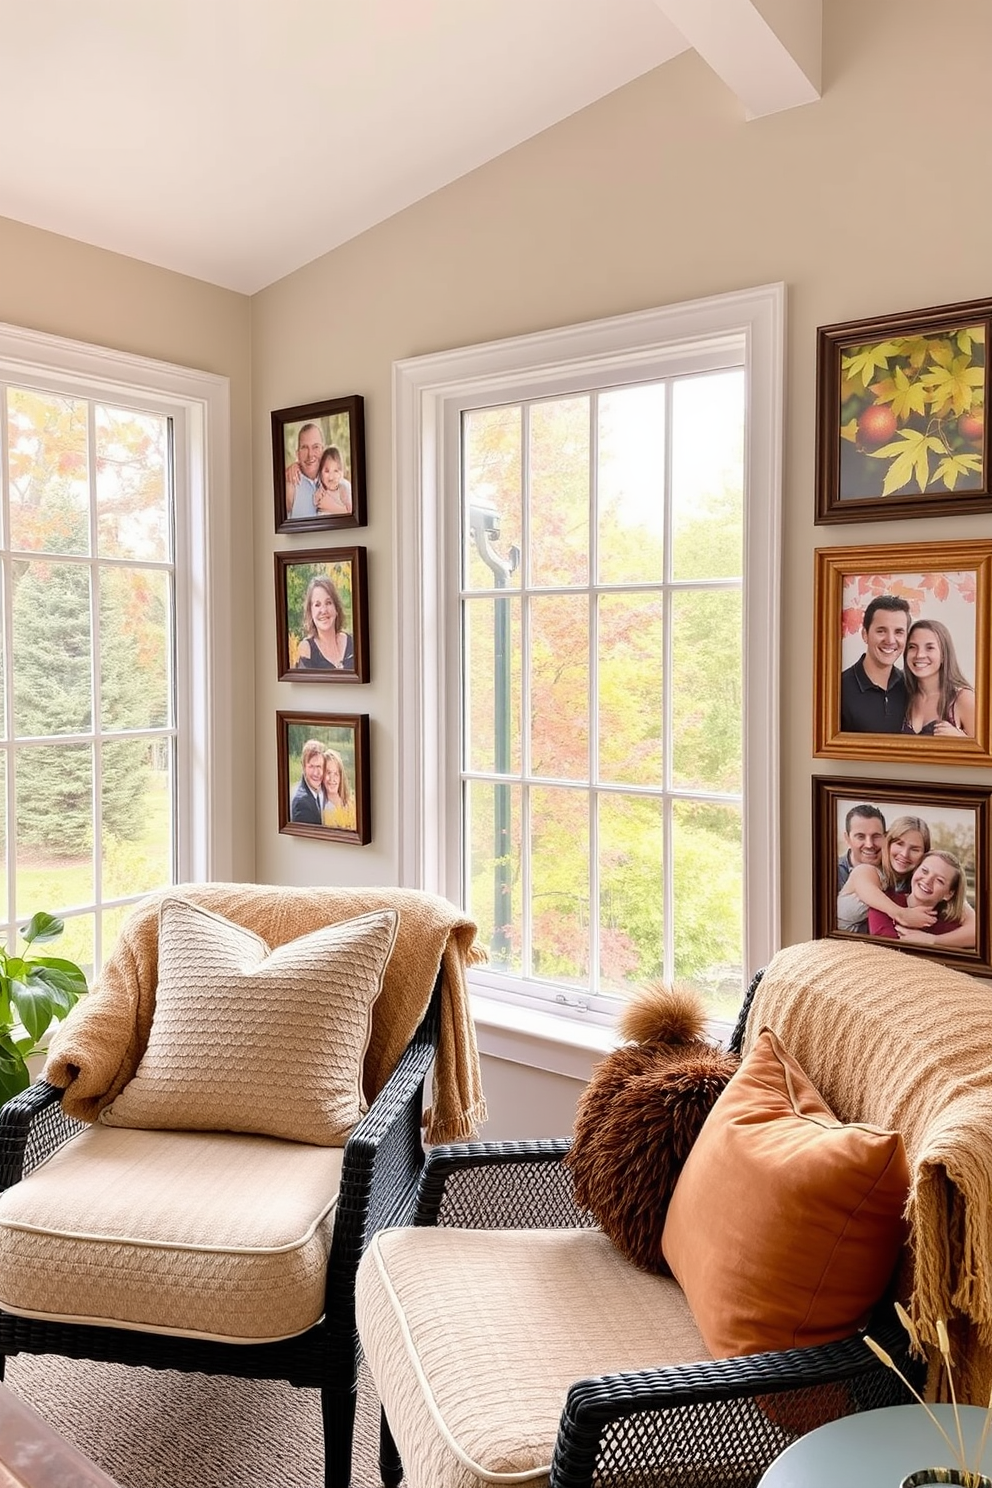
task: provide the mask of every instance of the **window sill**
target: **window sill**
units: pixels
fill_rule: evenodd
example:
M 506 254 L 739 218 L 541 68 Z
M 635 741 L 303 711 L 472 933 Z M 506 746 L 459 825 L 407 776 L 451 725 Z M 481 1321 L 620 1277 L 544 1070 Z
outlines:
M 614 1030 L 601 1024 L 584 1024 L 578 1020 L 500 1001 L 472 991 L 471 999 L 480 1053 L 569 1078 L 588 1081 L 594 1067 L 618 1042 Z

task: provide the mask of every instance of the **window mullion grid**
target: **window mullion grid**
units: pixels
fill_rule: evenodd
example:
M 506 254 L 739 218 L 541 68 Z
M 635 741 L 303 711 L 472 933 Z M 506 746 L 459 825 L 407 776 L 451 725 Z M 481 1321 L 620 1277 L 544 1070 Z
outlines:
M 94 741 L 92 746 L 93 790 L 93 864 L 95 905 L 100 905 L 103 898 L 102 785 L 103 769 L 102 677 L 100 623 L 100 578 L 98 560 L 96 405 L 92 399 L 87 403 L 87 425 L 89 513 L 89 550 L 91 625 L 91 713 Z M 102 965 L 102 917 L 94 908 L 94 966 Z
M 521 723 L 521 971 L 524 978 L 533 976 L 532 878 L 531 872 L 532 824 L 530 778 L 532 760 L 531 741 L 531 589 L 530 512 L 531 477 L 530 444 L 530 402 L 522 402 L 521 407 L 521 561 L 520 565 Z
M 588 670 L 589 771 L 590 788 L 588 796 L 589 820 L 589 992 L 595 996 L 600 990 L 600 864 L 598 818 L 599 749 L 598 606 L 598 580 L 599 574 L 598 543 L 599 393 L 594 389 L 589 396 L 589 503 L 588 586 L 589 619 L 588 628 L 589 661 Z
M 7 889 L 5 916 L 8 927 L 13 925 L 16 917 L 15 856 L 13 850 L 16 829 L 15 808 L 13 733 L 13 668 L 9 661 L 12 632 L 12 583 L 10 546 L 9 455 L 8 430 L 8 389 L 6 384 L 0 384 L 0 503 L 0 523 L 3 539 L 3 631 L 4 657 L 3 675 L 4 711 L 5 797 L 6 829 L 4 846 Z
M 672 517 L 673 383 L 667 378 L 664 383 L 664 455 L 662 467 L 663 491 L 663 575 L 662 735 L 663 740 L 662 777 L 662 825 L 663 977 L 667 982 L 674 979 L 675 959 L 674 833 L 673 771 L 672 766 L 674 737 L 672 668 L 673 664 L 673 521 Z

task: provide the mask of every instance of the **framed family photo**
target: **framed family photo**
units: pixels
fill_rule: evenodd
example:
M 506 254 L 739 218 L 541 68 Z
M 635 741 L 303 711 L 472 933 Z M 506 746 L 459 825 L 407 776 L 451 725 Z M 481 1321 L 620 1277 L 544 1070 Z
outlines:
M 820 549 L 815 552 L 814 591 L 814 754 L 818 757 L 868 759 L 962 766 L 991 764 L 990 625 L 992 621 L 992 541 L 961 540 L 942 543 Z
M 991 976 L 989 906 L 990 788 L 844 778 L 813 777 L 813 933 L 816 938 L 871 939 L 981 975 Z
M 278 776 L 279 832 L 362 845 L 371 842 L 371 801 L 368 715 L 319 715 L 279 711 L 276 715 Z
M 992 511 L 989 464 L 987 348 L 992 320 L 992 300 L 983 300 L 822 327 L 817 332 L 816 523 L 971 514 Z
M 352 528 L 367 525 L 366 500 L 364 405 L 361 396 L 350 396 L 271 412 L 275 524 L 277 533 Z
M 282 552 L 275 554 L 276 624 L 279 679 L 309 682 L 368 682 L 370 677 L 368 628 L 367 555 L 364 546 L 293 553 Z

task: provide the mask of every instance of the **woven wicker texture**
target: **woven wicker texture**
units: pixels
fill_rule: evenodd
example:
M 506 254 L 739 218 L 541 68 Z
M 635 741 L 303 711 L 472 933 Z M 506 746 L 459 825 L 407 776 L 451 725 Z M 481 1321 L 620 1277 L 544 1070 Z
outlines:
M 176 1130 L 222 1130 L 260 1133 L 313 1144 L 342 1145 L 364 1110 L 361 1075 L 372 1010 L 396 936 L 398 917 L 394 910 L 383 910 L 316 930 L 271 950 L 259 935 L 186 900 L 166 899 L 161 906 L 159 928 L 159 980 L 148 1046 L 133 1078 L 99 1117 L 106 1125 Z

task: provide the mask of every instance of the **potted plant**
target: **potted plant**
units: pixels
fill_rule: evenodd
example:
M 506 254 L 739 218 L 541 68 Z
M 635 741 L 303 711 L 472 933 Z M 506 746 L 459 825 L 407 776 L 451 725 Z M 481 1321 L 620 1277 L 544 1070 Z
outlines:
M 26 1060 L 43 1049 L 42 1041 L 53 1022 L 63 1019 L 87 988 L 86 976 L 78 965 L 66 959 L 37 954 L 29 947 L 54 941 L 63 933 L 64 921 L 44 912 L 38 912 L 20 932 L 26 949 L 19 955 L 0 946 L 0 1106 L 28 1086 L 31 1080 Z

